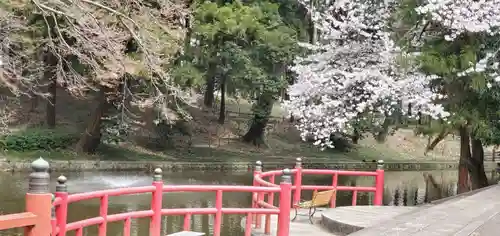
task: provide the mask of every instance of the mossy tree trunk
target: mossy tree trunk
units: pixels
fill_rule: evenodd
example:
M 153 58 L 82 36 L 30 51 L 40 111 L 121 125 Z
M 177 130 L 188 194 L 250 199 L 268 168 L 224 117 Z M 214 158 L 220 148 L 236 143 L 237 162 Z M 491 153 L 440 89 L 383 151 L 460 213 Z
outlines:
M 468 163 L 470 160 L 471 155 L 470 150 L 470 138 L 469 133 L 466 126 L 464 125 L 459 127 L 460 143 L 460 157 L 458 171 L 458 193 L 463 193 L 469 191 L 469 182 Z
M 101 88 L 98 95 L 96 99 L 97 101 L 97 105 L 94 111 L 91 115 L 91 118 L 88 123 L 84 133 L 82 135 L 76 146 L 76 151 L 83 153 L 95 153 L 98 147 L 101 142 L 101 138 L 102 134 L 101 133 L 102 119 L 108 109 L 109 109 L 110 105 L 106 98 L 106 91 L 108 90 L 102 87 Z
M 386 140 L 389 133 L 389 128 L 390 126 L 393 122 L 393 118 L 389 116 L 386 113 L 386 116 L 382 125 L 378 131 L 374 136 L 375 140 L 379 143 L 384 143 Z
M 488 180 L 484 168 L 484 151 L 483 146 L 481 140 L 476 138 L 472 138 L 471 143 L 471 149 L 472 153 L 470 162 L 469 163 L 469 170 L 471 182 L 471 186 L 473 190 L 481 188 L 488 186 Z
M 224 76 L 221 78 L 220 91 L 221 95 L 220 102 L 220 106 L 218 123 L 220 124 L 224 124 L 226 116 L 226 76 Z
M 353 133 L 352 137 L 351 135 L 351 139 L 353 143 L 354 144 L 358 144 L 360 139 L 361 139 L 362 135 L 359 131 L 359 129 L 354 128 Z
M 254 113 L 254 117 L 252 118 L 250 127 L 246 134 L 243 137 L 243 141 L 252 144 L 256 146 L 266 145 L 264 135 L 265 137 L 265 129 L 269 121 L 270 116 L 273 108 L 274 100 L 272 94 L 268 94 L 264 93 L 265 94 L 260 95 L 257 102 Z
M 215 87 L 216 77 L 216 73 L 217 65 L 213 63 L 210 63 L 209 66 L 207 74 L 206 83 L 206 89 L 204 95 L 204 105 L 207 107 L 211 107 L 213 106 L 214 98 Z

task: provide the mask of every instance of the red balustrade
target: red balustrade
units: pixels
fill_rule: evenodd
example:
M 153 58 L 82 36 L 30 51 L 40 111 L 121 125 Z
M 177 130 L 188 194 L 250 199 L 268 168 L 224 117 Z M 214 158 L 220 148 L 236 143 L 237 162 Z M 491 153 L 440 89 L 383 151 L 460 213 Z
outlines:
M 291 187 L 293 194 L 292 206 L 296 206 L 301 201 L 301 194 L 303 190 L 325 190 L 348 191 L 352 191 L 352 206 L 357 206 L 357 200 L 358 192 L 374 192 L 373 205 L 383 205 L 384 178 L 383 161 L 379 160 L 377 163 L 377 171 L 350 171 L 340 170 L 318 169 L 302 169 L 302 159 L 297 157 L 295 168 L 290 171 L 294 178 L 293 185 Z M 276 176 L 282 175 L 283 171 L 272 171 L 262 172 L 262 163 L 258 160 L 254 173 L 253 186 L 260 186 L 273 187 L 277 186 L 274 182 Z M 342 186 L 338 185 L 338 180 L 339 176 L 370 176 L 374 177 L 375 183 L 373 187 L 355 186 Z M 328 175 L 332 176 L 332 185 L 328 186 L 314 185 L 302 185 L 302 177 L 305 175 Z M 253 202 L 252 207 L 269 207 L 272 203 L 274 196 L 272 193 L 267 194 L 267 203 L 265 200 L 266 193 L 262 192 L 262 193 L 253 195 Z M 265 226 L 264 231 L 267 235 L 271 232 L 270 227 L 271 220 L 270 215 L 265 215 Z M 253 219 L 256 228 L 261 228 L 261 218 L 259 214 L 256 214 Z M 330 205 L 331 209 L 336 207 L 336 197 L 333 197 Z
M 162 179 L 162 172 L 159 168 L 155 170 L 152 186 L 113 189 L 73 194 L 67 193 L 66 180 L 64 176 L 59 176 L 54 199 L 48 191 L 48 164 L 42 158 L 33 163 L 34 172 L 30 176 L 30 191 L 26 196 L 26 212 L 22 213 L 0 216 L 0 230 L 19 227 L 25 227 L 25 236 L 64 236 L 69 232 L 74 231 L 76 236 L 83 236 L 83 229 L 89 226 L 98 225 L 98 236 L 105 236 L 107 232 L 107 223 L 123 221 L 123 236 L 130 236 L 131 220 L 146 217 L 150 218 L 150 236 L 160 236 L 161 230 L 161 217 L 169 215 L 180 215 L 184 217 L 183 230 L 189 231 L 192 215 L 214 215 L 213 235 L 220 236 L 222 224 L 222 215 L 227 214 L 246 214 L 245 235 L 250 236 L 252 227 L 261 228 L 261 216 L 266 215 L 265 232 L 270 233 L 271 226 L 270 215 L 278 215 L 277 236 L 289 236 L 290 215 L 291 207 L 300 200 L 302 190 L 325 190 L 334 189 L 338 191 L 353 191 L 352 205 L 356 205 L 357 192 L 375 192 L 374 205 L 382 205 L 382 200 L 384 172 L 380 164 L 376 172 L 302 169 L 299 158 L 294 169 L 290 170 L 262 172 L 262 162 L 257 162 L 254 173 L 253 186 L 203 185 L 164 185 Z M 163 193 L 170 192 L 215 192 L 215 208 L 162 209 Z M 108 214 L 109 197 L 132 194 L 151 194 L 151 209 L 147 210 L 113 214 Z M 95 217 L 68 223 L 67 220 L 69 204 L 90 199 L 100 199 L 99 215 Z M 228 192 L 247 192 L 252 194 L 251 208 L 223 208 L 223 195 Z M 349 176 L 375 176 L 375 187 L 339 186 L 337 182 L 340 175 Z M 333 181 L 331 186 L 324 186 L 302 185 L 302 176 L 307 174 L 314 175 L 332 175 Z M 278 206 L 273 205 L 275 194 L 279 194 L 279 201 Z M 281 184 L 275 184 L 275 176 L 282 176 Z M 333 199 L 330 207 L 335 207 L 335 199 Z M 292 186 L 291 175 L 293 175 L 294 183 Z

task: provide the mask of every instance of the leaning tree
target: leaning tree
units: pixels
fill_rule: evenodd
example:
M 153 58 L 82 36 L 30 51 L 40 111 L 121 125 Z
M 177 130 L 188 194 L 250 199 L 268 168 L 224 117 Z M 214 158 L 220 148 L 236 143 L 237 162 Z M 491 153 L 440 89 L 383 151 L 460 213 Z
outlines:
M 103 117 L 108 116 L 116 120 L 117 126 L 107 130 L 119 135 L 131 129 L 126 125 L 138 121 L 138 110 L 154 106 L 160 114 L 159 119 L 166 119 L 170 110 L 168 106 L 183 97 L 182 92 L 169 78 L 168 67 L 173 56 L 183 46 L 185 7 L 183 3 L 167 0 L 155 0 L 143 1 L 127 0 L 123 1 L 75 0 L 64 1 L 54 0 L 42 1 L 24 0 L 0 4 L 3 10 L 10 13 L 16 22 L 1 22 L 9 26 L 2 35 L 4 53 L 10 56 L 8 64 L 3 65 L 3 85 L 9 87 L 11 91 L 34 91 L 38 94 L 44 94 L 50 98 L 55 97 L 53 86 L 61 87 L 77 98 L 95 99 L 96 106 L 91 116 L 86 129 L 77 145 L 77 150 L 84 152 L 94 152 L 100 142 Z M 43 68 L 42 76 L 20 67 L 26 60 Z

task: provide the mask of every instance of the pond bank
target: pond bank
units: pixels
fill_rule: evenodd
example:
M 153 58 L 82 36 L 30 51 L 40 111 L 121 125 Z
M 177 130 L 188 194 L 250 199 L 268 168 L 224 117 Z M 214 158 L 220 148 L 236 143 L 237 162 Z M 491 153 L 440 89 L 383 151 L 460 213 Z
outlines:
M 166 171 L 205 170 L 242 171 L 252 170 L 254 163 L 248 162 L 182 162 L 160 161 L 110 161 L 88 160 L 49 160 L 51 167 L 51 171 L 115 171 L 138 170 L 152 170 L 159 167 Z M 408 162 L 400 161 L 398 162 L 385 162 L 384 169 L 392 171 L 450 170 L 454 170 L 458 168 L 458 163 L 453 161 L 445 162 Z M 348 169 L 371 170 L 376 169 L 376 163 L 370 162 L 339 162 L 337 161 L 325 162 L 303 161 L 304 168 L 317 169 Z M 30 171 L 30 161 L 22 160 L 16 160 L 0 159 L 0 171 L 6 171 L 17 172 Z M 278 162 L 267 162 L 263 158 L 264 167 L 269 170 L 270 169 L 293 168 L 295 163 L 290 161 Z M 489 170 L 495 169 L 495 164 L 487 162 L 484 167 Z

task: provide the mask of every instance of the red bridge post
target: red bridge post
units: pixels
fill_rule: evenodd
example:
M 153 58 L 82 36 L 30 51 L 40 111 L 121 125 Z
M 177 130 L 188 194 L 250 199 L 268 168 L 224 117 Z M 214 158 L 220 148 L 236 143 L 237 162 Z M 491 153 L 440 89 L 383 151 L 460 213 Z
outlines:
M 66 183 L 67 179 L 65 176 L 62 175 L 58 177 L 57 181 L 58 183 L 56 187 L 55 197 L 61 199 L 60 203 L 56 206 L 55 212 L 56 218 L 56 225 L 58 229 L 58 233 L 53 236 L 66 236 L 66 226 L 67 222 L 68 206 L 68 196 L 67 187 Z
M 162 205 L 163 185 L 162 172 L 161 168 L 157 168 L 154 170 L 153 185 L 156 189 L 155 190 L 152 194 L 151 209 L 153 212 L 153 216 L 151 217 L 150 228 L 150 236 L 160 236 L 161 234 L 161 221 L 162 213 L 161 215 Z
M 375 186 L 376 190 L 375 191 L 375 195 L 373 201 L 373 205 L 379 206 L 383 205 L 383 201 L 384 183 L 384 168 L 383 170 L 384 165 L 384 161 L 382 160 L 378 160 L 377 164 L 377 168 L 376 172 L 377 174 L 375 178 Z
M 253 174 L 254 178 L 253 182 L 253 186 L 259 186 L 259 183 L 255 180 L 255 176 L 261 173 L 262 173 L 262 162 L 260 161 L 256 161 L 254 172 Z M 262 194 L 253 192 L 252 195 L 252 208 L 258 208 L 258 206 L 257 202 L 261 200 L 260 197 L 261 195 Z M 256 214 L 253 215 L 253 221 L 255 225 L 255 228 L 259 229 L 261 226 L 261 215 L 260 215 L 256 213 Z
M 279 206 L 278 225 L 277 236 L 289 236 L 290 218 L 291 207 L 292 201 L 291 191 L 292 187 L 291 180 L 291 171 L 288 169 L 284 169 L 283 172 L 282 179 L 280 183 L 280 187 L 281 189 L 279 199 Z
M 302 176 L 302 160 L 301 158 L 297 158 L 296 161 L 295 170 L 296 168 L 295 176 L 294 180 L 295 190 L 293 197 L 293 204 L 294 206 L 299 204 L 301 197 Z
M 29 177 L 29 190 L 25 197 L 26 211 L 34 214 L 37 218 L 35 225 L 31 226 L 25 228 L 25 236 L 50 236 L 52 232 L 51 216 L 52 210 L 52 195 L 49 191 L 49 184 L 50 176 L 48 172 L 50 166 L 48 162 L 41 158 L 39 158 L 32 163 L 31 166 L 33 170 Z

